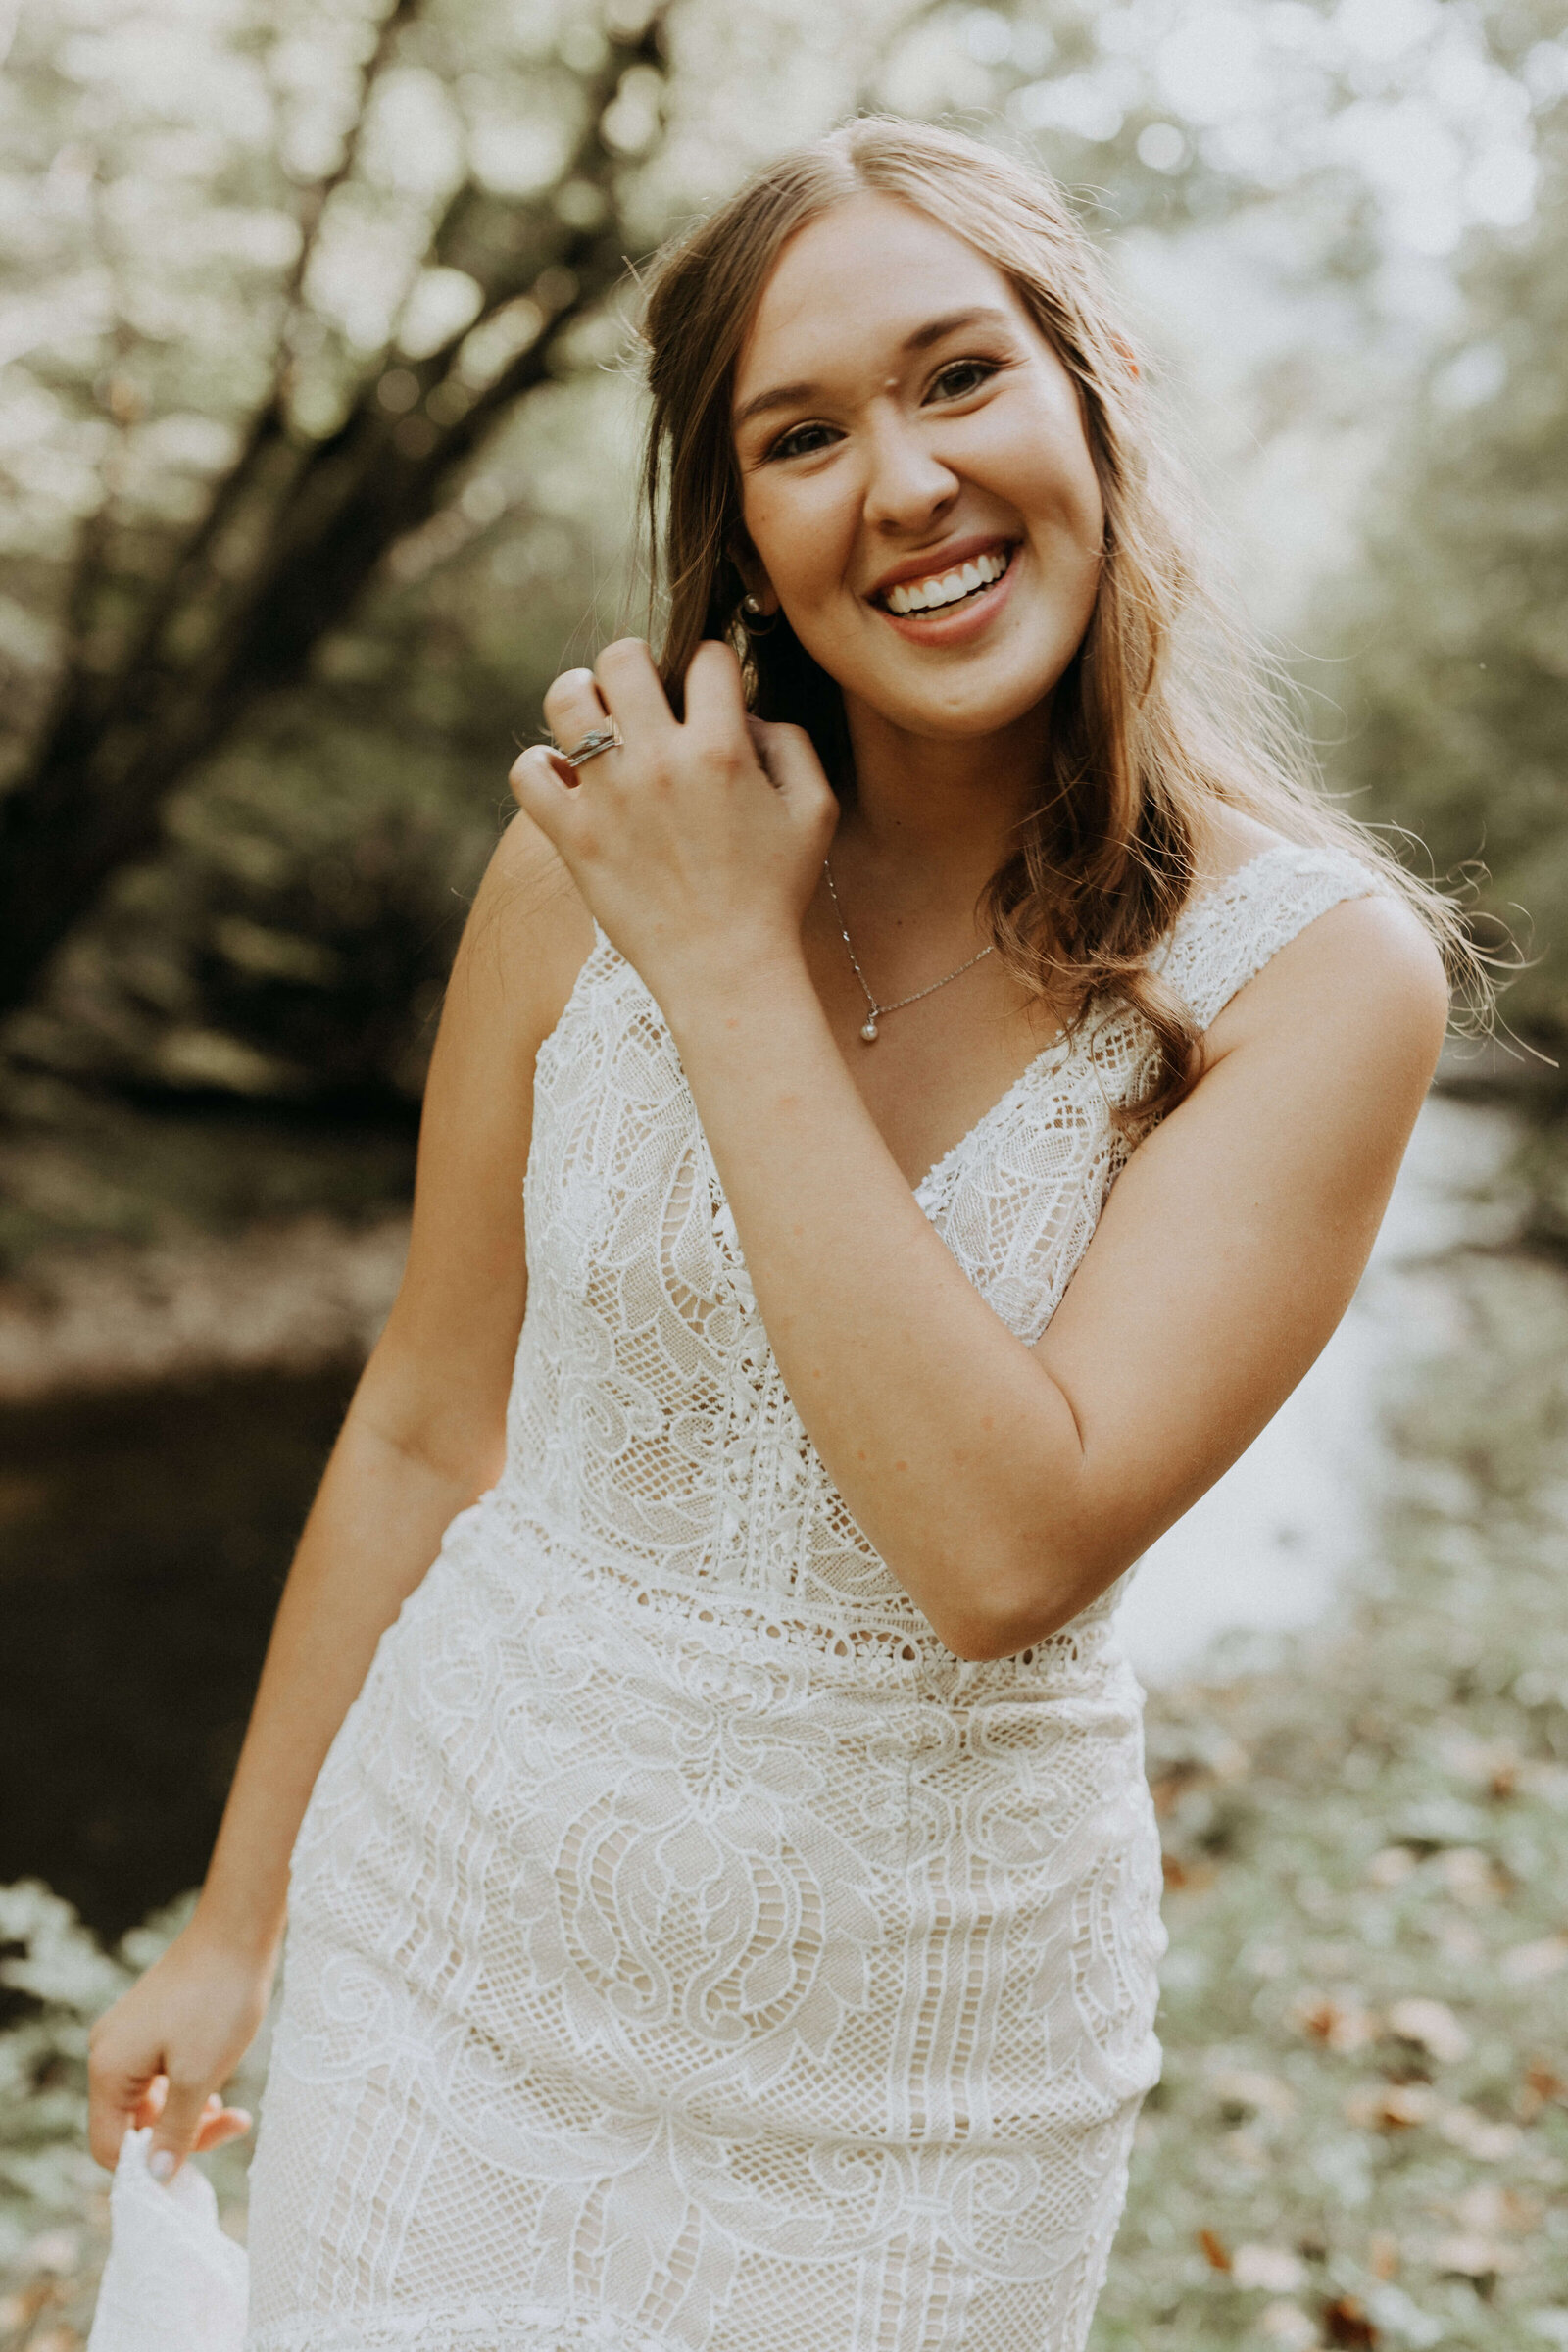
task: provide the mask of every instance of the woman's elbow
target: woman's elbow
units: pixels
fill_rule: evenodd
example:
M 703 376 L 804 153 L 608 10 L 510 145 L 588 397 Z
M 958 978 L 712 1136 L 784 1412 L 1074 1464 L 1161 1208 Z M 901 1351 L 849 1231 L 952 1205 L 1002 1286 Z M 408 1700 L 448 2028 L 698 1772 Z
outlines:
M 989 1663 L 1015 1656 L 1058 1632 L 1103 1592 L 1130 1563 L 1117 1556 L 1080 1556 L 1055 1549 L 1046 1553 L 1036 1544 L 1020 1559 L 998 1561 L 989 1574 L 964 1579 L 966 1590 L 954 1590 L 927 1613 L 940 1640 L 957 1658 L 976 1663 Z

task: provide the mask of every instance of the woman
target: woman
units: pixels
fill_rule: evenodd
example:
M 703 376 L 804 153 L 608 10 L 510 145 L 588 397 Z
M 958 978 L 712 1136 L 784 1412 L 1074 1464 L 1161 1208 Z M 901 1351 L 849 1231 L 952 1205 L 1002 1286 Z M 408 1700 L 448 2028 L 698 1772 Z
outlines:
M 1364 1263 L 1444 1033 L 1452 917 L 1299 789 L 1173 636 L 1190 583 L 1152 479 L 1137 370 L 1085 242 L 1050 185 L 961 137 L 866 120 L 769 169 L 665 260 L 651 291 L 651 496 L 663 523 L 669 620 L 662 662 L 628 639 L 550 690 L 553 736 L 513 771 L 522 813 L 499 849 L 460 952 L 431 1074 L 408 1277 L 349 1414 L 290 1579 L 211 1873 L 191 1926 L 96 2033 L 94 2147 L 106 2163 L 137 2120 L 170 2161 L 246 2125 L 217 2100 L 268 1999 L 293 1849 L 284 1993 L 253 2182 L 253 2352 L 561 2352 L 581 2345 L 722 2352 L 1063 2352 L 1083 2345 L 1118 2216 L 1136 2109 L 1153 2079 L 1158 1851 L 1141 1767 L 1139 1692 L 1114 1640 L 1118 1581 L 1267 1421 L 1330 1336 Z

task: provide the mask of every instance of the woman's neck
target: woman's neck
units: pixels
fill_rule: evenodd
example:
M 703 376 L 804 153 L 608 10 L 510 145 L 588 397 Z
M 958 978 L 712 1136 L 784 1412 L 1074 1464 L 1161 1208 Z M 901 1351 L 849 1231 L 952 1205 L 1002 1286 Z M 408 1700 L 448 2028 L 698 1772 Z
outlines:
M 1035 804 L 1048 737 L 1049 711 L 1041 705 L 1011 727 L 981 738 L 946 739 L 911 734 L 853 701 L 847 710 L 856 773 L 855 797 L 839 827 L 834 858 L 876 876 L 884 891 L 893 890 L 911 906 L 962 898 L 973 905 L 1013 845 L 1017 827 Z

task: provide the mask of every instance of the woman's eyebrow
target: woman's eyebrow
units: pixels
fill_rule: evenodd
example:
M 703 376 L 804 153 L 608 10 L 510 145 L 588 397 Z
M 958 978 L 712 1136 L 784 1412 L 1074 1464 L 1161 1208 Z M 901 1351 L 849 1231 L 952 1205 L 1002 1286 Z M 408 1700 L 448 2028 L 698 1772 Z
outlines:
M 923 350 L 964 327 L 979 324 L 1012 323 L 1007 313 L 999 308 L 980 306 L 948 313 L 921 324 L 905 337 L 899 349 L 906 354 Z M 783 409 L 811 404 L 822 392 L 820 383 L 805 380 L 769 388 L 754 396 L 733 414 L 731 429 L 737 431 L 758 416 Z

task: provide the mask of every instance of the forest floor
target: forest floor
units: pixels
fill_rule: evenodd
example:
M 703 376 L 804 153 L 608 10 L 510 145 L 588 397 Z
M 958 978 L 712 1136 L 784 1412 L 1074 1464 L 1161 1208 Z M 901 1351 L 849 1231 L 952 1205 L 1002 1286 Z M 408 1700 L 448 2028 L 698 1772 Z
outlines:
M 1141 2120 L 1129 2204 L 1093 2338 L 1093 2352 L 1220 2352 L 1220 2347 L 1413 2347 L 1415 2352 L 1532 2352 L 1568 2343 L 1568 1276 L 1541 1257 L 1474 1253 L 1445 1265 L 1462 1324 L 1456 1348 L 1409 1374 L 1392 1408 L 1395 1474 L 1376 1558 L 1341 1627 L 1294 1638 L 1271 1672 L 1157 1694 L 1150 1707 L 1149 1760 L 1166 1849 L 1168 1954 L 1161 1976 L 1165 2076 Z
M 1150 1767 L 1166 1844 L 1165 2076 L 1141 2121 L 1129 2201 L 1091 2352 L 1306 2352 L 1315 2345 L 1431 2352 L 1531 2352 L 1568 2344 L 1568 1274 L 1547 1254 L 1469 1251 L 1444 1261 L 1457 1344 L 1406 1373 L 1389 1406 L 1395 1467 L 1374 1557 L 1331 1623 L 1286 1641 L 1268 1669 L 1154 1693 L 1149 1715 Z M 0 2022 L 0 2349 L 72 2352 L 84 2341 L 107 2222 L 103 2181 L 79 2147 L 86 2022 L 170 1933 L 178 1908 L 106 1956 L 58 1900 L 36 1886 L 0 1889 L 0 1982 L 13 2008 Z M 230 2149 L 211 2165 L 228 2227 L 243 2232 L 243 2153 Z

